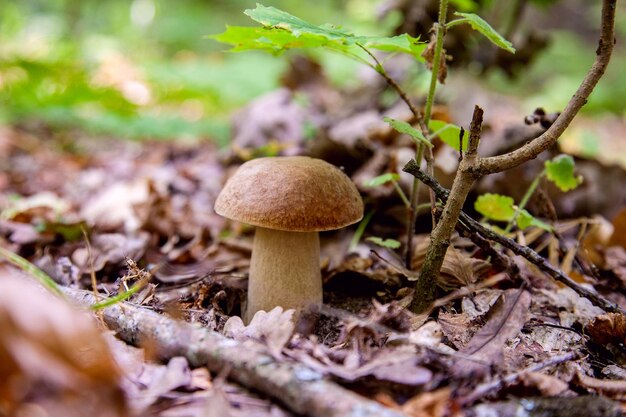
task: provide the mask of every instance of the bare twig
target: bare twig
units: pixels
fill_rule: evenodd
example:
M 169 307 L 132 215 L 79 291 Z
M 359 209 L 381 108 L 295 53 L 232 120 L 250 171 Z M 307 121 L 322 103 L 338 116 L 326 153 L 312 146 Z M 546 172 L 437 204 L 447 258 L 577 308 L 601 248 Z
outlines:
M 410 307 L 414 313 L 424 312 L 435 299 L 435 284 L 453 231 L 461 214 L 461 209 L 474 181 L 484 175 L 499 172 L 513 168 L 536 157 L 542 152 L 555 144 L 558 139 L 584 104 L 607 67 L 613 49 L 616 0 L 604 0 L 602 10 L 601 33 L 596 60 L 565 109 L 548 129 L 535 140 L 514 151 L 496 157 L 480 158 L 477 155 L 478 140 L 482 121 L 482 110 L 476 105 L 473 117 L 467 154 L 460 162 L 454 182 L 440 222 L 431 233 L 431 240 L 419 278 L 416 284 L 415 296 Z M 534 258 L 533 262 L 539 264 L 543 260 L 544 267 L 551 275 L 570 286 L 576 283 L 551 266 L 534 252 L 527 252 L 530 248 L 516 247 L 523 250 L 528 258 Z M 585 294 L 587 298 L 594 297 L 597 303 L 604 299 L 577 285 L 577 289 Z M 612 303 L 604 304 L 613 309 Z
M 487 239 L 500 244 L 514 253 L 525 258 L 554 279 L 565 284 L 581 296 L 587 298 L 595 305 L 609 312 L 618 312 L 626 315 L 626 311 L 597 293 L 582 286 L 577 283 L 561 271 L 552 265 L 543 257 L 529 247 L 519 245 L 515 241 L 497 233 L 483 226 L 478 222 L 463 212 L 459 213 L 459 220 L 469 228 L 473 232 L 478 234 Z M 413 175 L 432 189 L 440 200 L 446 201 L 451 192 L 440 185 L 436 180 L 420 170 L 414 161 L 410 161 L 402 170 Z
M 475 164 L 482 123 L 483 111 L 480 107 L 476 106 L 474 112 L 470 129 L 470 135 L 467 152 L 460 164 L 452 187 L 451 196 L 444 207 L 441 219 L 431 233 L 431 242 L 416 284 L 415 296 L 409 308 L 415 313 L 425 312 L 435 299 L 437 278 L 450 242 L 450 237 L 455 228 L 465 200 L 476 178 L 472 170 Z
M 616 0 L 604 0 L 602 8 L 601 33 L 595 61 L 566 107 L 553 124 L 542 134 L 534 140 L 518 149 L 503 155 L 479 159 L 476 169 L 481 176 L 511 169 L 537 157 L 541 153 L 553 146 L 568 126 L 587 100 L 596 85 L 603 75 L 609 63 L 615 41 L 614 27 L 615 19 Z
M 410 110 L 417 122 L 424 137 L 428 137 L 430 133 L 424 115 L 414 104 L 399 84 L 392 78 L 388 74 L 380 61 L 370 50 L 360 43 L 356 43 L 360 48 L 371 57 L 375 64 L 372 68 L 384 78 L 389 86 L 394 89 Z M 416 208 L 419 204 L 418 198 L 419 194 L 419 181 L 415 180 L 412 187 L 410 197 L 410 207 L 407 208 L 407 240 L 405 264 L 407 268 L 410 268 L 411 258 L 413 251 L 413 238 L 417 213 Z M 427 166 L 427 172 L 432 176 L 434 172 L 434 160 L 431 149 L 420 143 L 417 145 L 416 156 L 416 160 L 421 162 L 422 158 L 425 158 Z M 434 196 L 431 190 L 430 198 L 433 211 L 436 203 Z
M 230 369 L 229 378 L 247 387 L 252 388 L 279 401 L 296 413 L 313 417 L 404 417 L 404 415 L 358 395 L 331 381 L 318 372 L 297 363 L 278 361 L 270 355 L 262 345 L 249 341 L 242 343 L 227 338 L 215 332 L 172 319 L 152 311 L 125 303 L 121 303 L 101 309 L 102 317 L 107 326 L 116 332 L 121 339 L 133 344 L 150 346 L 159 358 L 166 359 L 176 356 L 185 356 L 192 366 L 207 366 L 210 370 L 219 374 L 223 369 Z M 80 305 L 89 306 L 95 302 L 94 295 L 86 291 L 63 288 L 64 293 Z
M 357 47 L 358 46 L 372 58 L 376 65 L 373 67 L 375 71 L 381 75 L 385 80 L 388 85 L 395 90 L 400 97 L 406 104 L 409 108 L 413 115 L 419 120 L 423 118 L 421 111 L 416 107 L 406 93 L 395 80 L 388 75 L 380 61 L 370 50 L 360 43 L 356 43 Z M 428 132 L 425 132 L 426 136 L 428 135 Z

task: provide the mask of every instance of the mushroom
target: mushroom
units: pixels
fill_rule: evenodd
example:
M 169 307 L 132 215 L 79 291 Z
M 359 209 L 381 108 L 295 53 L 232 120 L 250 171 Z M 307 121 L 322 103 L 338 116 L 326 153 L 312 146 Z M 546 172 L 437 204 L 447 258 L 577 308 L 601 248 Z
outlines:
M 320 305 L 322 301 L 322 287 L 319 254 L 319 231 L 338 229 L 359 221 L 363 215 L 363 203 L 355 185 L 340 169 L 322 160 L 301 156 L 288 157 L 271 157 L 255 159 L 244 163 L 227 182 L 216 200 L 215 211 L 226 218 L 257 226 L 253 245 L 249 276 L 247 306 L 244 321 L 249 322 L 256 312 L 262 310 L 268 311 L 277 306 L 298 311 L 310 305 Z

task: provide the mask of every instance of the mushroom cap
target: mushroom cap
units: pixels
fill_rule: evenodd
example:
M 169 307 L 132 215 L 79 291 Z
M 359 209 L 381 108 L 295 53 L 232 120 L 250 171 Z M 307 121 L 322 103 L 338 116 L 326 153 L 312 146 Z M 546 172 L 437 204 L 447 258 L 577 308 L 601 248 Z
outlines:
M 307 232 L 331 230 L 341 228 L 359 221 L 363 216 L 363 202 L 356 187 L 349 177 L 336 167 L 322 160 L 301 156 L 291 157 L 271 157 L 254 159 L 243 164 L 227 182 L 217 199 L 215 205 L 215 211 L 222 216 L 241 222 L 270 229 L 289 231 Z

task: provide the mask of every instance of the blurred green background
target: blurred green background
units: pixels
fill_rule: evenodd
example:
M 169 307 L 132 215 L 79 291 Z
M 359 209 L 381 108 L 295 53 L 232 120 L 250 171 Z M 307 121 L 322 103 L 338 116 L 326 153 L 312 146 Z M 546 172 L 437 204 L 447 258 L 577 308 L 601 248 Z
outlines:
M 79 129 L 92 133 L 124 138 L 211 139 L 225 145 L 229 137 L 229 115 L 251 99 L 276 87 L 286 60 L 261 53 L 221 53 L 227 47 L 205 37 L 225 30 L 225 25 L 254 25 L 242 12 L 255 6 L 255 0 L 107 0 L 21 0 L 0 2 L 0 124 L 41 124 L 57 129 Z M 593 56 L 594 44 L 568 29 L 546 29 L 553 42 L 518 79 L 513 81 L 494 70 L 481 79 L 492 88 L 519 95 L 525 100 L 559 108 L 569 99 L 569 92 L 579 83 Z M 400 18 L 399 14 L 390 13 L 381 23 L 375 16 L 380 0 L 318 0 L 314 2 L 279 0 L 265 0 L 264 5 L 278 7 L 314 23 L 335 23 L 363 35 L 389 34 Z M 619 49 L 606 78 L 585 110 L 590 113 L 610 111 L 623 116 L 625 110 L 626 78 L 621 72 L 626 62 L 623 49 Z M 323 58 L 332 79 L 338 83 L 346 82 L 357 65 L 341 57 Z M 595 27 L 600 6 L 586 3 L 589 25 Z M 621 37 L 626 33 L 626 20 L 621 15 L 619 26 Z M 472 0 L 456 1 L 472 8 Z

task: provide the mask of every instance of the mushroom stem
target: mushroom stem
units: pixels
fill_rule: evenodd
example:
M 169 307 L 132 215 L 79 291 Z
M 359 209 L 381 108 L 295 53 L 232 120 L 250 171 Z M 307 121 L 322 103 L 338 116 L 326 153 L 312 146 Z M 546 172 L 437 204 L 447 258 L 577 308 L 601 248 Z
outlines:
M 278 305 L 286 309 L 292 308 L 299 310 L 313 304 L 320 305 L 322 301 L 322 287 L 319 255 L 320 253 L 318 232 L 299 232 L 283 231 L 257 227 L 252 252 L 248 288 L 248 301 L 244 319 L 248 323 L 257 311 L 262 310 L 268 311 Z

